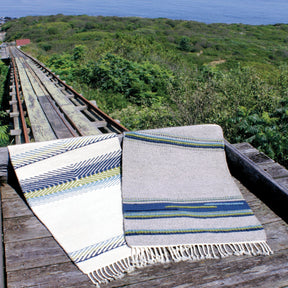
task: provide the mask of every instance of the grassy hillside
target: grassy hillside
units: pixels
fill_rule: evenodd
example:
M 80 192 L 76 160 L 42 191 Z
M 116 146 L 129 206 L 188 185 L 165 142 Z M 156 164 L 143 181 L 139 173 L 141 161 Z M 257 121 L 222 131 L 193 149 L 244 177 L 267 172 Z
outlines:
M 100 107 L 114 118 L 118 118 L 128 129 L 143 129 L 147 128 L 204 123 L 217 123 L 223 127 L 226 138 L 232 142 L 247 141 L 288 167 L 288 138 L 287 134 L 288 106 L 288 25 L 278 25 L 256 26 L 237 24 L 206 24 L 190 21 L 161 19 L 74 16 L 55 15 L 53 16 L 27 17 L 8 22 L 1 28 L 7 32 L 7 42 L 20 38 L 31 38 L 32 44 L 24 48 L 47 65 L 88 99 L 95 99 Z

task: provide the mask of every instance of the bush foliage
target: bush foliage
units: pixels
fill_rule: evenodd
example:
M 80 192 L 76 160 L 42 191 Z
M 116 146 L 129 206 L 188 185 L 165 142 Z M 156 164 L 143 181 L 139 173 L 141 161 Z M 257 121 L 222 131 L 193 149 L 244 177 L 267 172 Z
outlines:
M 60 14 L 51 16 L 25 17 L 11 21 L 2 26 L 2 30 L 7 31 L 7 40 L 11 41 L 20 38 L 30 38 L 33 42 L 24 49 L 42 61 L 88 99 L 95 99 L 101 108 L 115 118 L 119 119 L 128 129 L 142 129 L 158 127 L 207 123 L 216 123 L 222 126 L 226 138 L 232 142 L 247 141 L 288 167 L 288 135 L 287 131 L 288 105 L 288 25 L 283 24 L 259 26 L 236 24 L 208 24 L 181 20 L 114 17 L 66 16 Z

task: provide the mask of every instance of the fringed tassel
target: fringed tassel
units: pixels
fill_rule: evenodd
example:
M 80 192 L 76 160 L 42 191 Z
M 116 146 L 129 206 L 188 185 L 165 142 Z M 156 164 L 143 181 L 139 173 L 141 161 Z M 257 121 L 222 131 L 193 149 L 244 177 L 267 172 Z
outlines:
M 100 288 L 100 284 L 105 284 L 112 280 L 114 280 L 122 278 L 125 274 L 130 272 L 134 270 L 134 266 L 132 264 L 131 258 L 129 257 L 117 262 L 110 265 L 94 271 L 87 274 L 91 281 L 99 288 Z
M 185 261 L 189 260 L 194 261 L 206 259 L 215 259 L 224 258 L 233 255 L 239 256 L 244 255 L 256 256 L 257 255 L 269 255 L 273 253 L 266 241 L 260 241 L 256 242 L 234 243 L 212 244 L 204 244 L 186 245 L 150 247 L 132 247 L 132 265 L 138 268 L 143 267 L 149 264 L 174 262 Z
M 266 241 L 260 241 L 256 242 L 234 243 L 212 244 L 206 244 L 184 245 L 170 246 L 148 247 L 132 247 L 132 256 L 105 267 L 89 273 L 88 275 L 92 282 L 99 288 L 100 288 L 100 284 L 108 283 L 109 281 L 122 278 L 125 274 L 134 270 L 134 268 L 138 268 L 146 266 L 150 264 L 175 262 L 184 261 L 194 261 L 206 259 L 217 259 L 227 257 L 231 255 L 235 255 L 239 256 L 244 255 L 269 255 L 273 253 Z

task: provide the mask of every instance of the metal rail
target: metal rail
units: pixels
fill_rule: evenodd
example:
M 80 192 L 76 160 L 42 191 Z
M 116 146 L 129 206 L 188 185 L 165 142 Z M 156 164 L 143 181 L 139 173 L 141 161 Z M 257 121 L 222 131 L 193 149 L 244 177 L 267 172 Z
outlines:
M 9 50 L 11 56 L 14 73 L 14 79 L 20 118 L 23 129 L 24 143 L 30 142 L 28 130 L 26 125 L 25 116 L 29 115 L 29 110 L 26 114 L 22 106 L 20 91 L 22 90 L 23 95 L 26 90 L 26 97 L 24 97 L 26 104 L 22 105 L 26 107 L 30 105 L 28 99 L 31 95 L 31 101 L 34 101 L 35 105 L 42 107 L 43 111 L 46 116 L 51 127 L 55 134 L 55 138 L 62 138 L 113 132 L 120 134 L 129 130 L 116 121 L 68 85 L 47 68 L 41 63 L 26 53 L 15 48 Z M 62 137 L 55 129 L 56 120 L 50 122 L 51 118 L 51 113 L 56 115 L 58 123 L 62 122 L 61 127 L 64 125 L 69 132 L 69 136 Z M 53 112 L 44 111 L 48 104 L 49 110 L 53 108 Z M 19 76 L 17 73 L 17 64 L 21 68 Z M 40 96 L 36 90 L 35 85 L 38 87 L 38 91 L 42 91 Z M 31 94 L 26 88 L 31 85 Z M 33 124 L 31 121 L 32 134 L 34 135 Z M 25 79 L 24 84 L 21 83 L 21 77 Z M 87 129 L 83 129 L 83 122 Z M 42 140 L 32 139 L 35 141 L 44 141 Z M 50 121 L 48 117 L 49 112 L 50 114 Z M 47 104 L 43 105 L 43 100 Z M 78 124 L 77 117 L 80 119 Z M 55 98 L 55 93 L 58 96 Z M 34 126 L 40 126 L 39 124 L 35 125 Z M 18 84 L 20 82 L 20 88 Z
M 25 119 L 23 107 L 22 108 L 21 101 L 19 88 L 18 81 L 19 81 L 18 76 L 16 72 L 16 67 L 14 59 L 12 57 L 12 63 L 14 75 L 14 80 L 16 91 L 16 95 L 18 103 L 18 109 L 20 116 L 20 118 L 22 129 L 24 141 L 25 143 L 29 143 L 30 142 L 29 137 L 29 135 Z M 9 51 L 11 56 L 11 50 L 9 46 Z
M 58 77 L 49 69 L 46 67 L 41 63 L 31 56 L 26 53 L 22 51 L 20 52 L 30 59 L 40 67 L 48 73 L 63 86 L 64 86 L 66 90 L 72 92 L 76 97 L 77 98 L 82 100 L 88 107 L 89 110 L 89 108 L 96 112 L 100 116 L 115 127 L 115 128 L 121 132 L 126 131 L 128 131 L 128 129 L 112 118 L 107 114 L 100 109 L 99 108 L 84 97 Z

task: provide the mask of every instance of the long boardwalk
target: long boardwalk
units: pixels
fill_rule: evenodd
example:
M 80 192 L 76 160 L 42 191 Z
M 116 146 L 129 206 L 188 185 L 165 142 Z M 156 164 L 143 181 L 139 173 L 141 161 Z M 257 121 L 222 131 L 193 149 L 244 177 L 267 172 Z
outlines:
M 105 285 L 102 288 L 123 287 L 135 288 L 140 287 L 163 287 L 167 288 L 172 287 L 184 288 L 193 287 L 242 287 L 253 287 L 281 288 L 288 287 L 288 225 L 260 200 L 243 186 L 239 181 L 235 180 L 240 188 L 241 192 L 260 221 L 263 225 L 268 237 L 268 242 L 274 253 L 273 255 L 252 257 L 244 256 L 234 256 L 217 260 L 206 260 L 194 262 L 187 262 L 171 263 L 163 265 L 156 265 L 137 270 L 121 279 Z M 48 288 L 55 287 L 94 287 L 86 275 L 82 274 L 73 264 L 45 227 L 36 218 L 21 197 L 21 192 L 17 193 L 12 187 L 6 184 L 1 189 L 6 272 L 7 288 L 34 287 Z M 279 168 L 277 163 L 269 161 L 262 154 L 262 159 L 266 159 L 266 164 L 259 162 L 261 154 L 251 146 L 245 149 L 251 158 L 258 159 L 258 165 L 265 169 L 271 168 L 273 163 Z M 288 172 L 282 166 L 282 179 L 288 177 Z M 239 148 L 245 148 L 245 144 L 238 144 Z M 255 151 L 253 156 L 251 150 Z
M 120 133 L 127 129 L 107 115 L 96 106 L 78 93 L 36 60 L 14 47 L 9 47 L 12 65 L 10 81 L 11 80 L 10 90 L 11 100 L 10 118 L 13 118 L 14 128 L 10 134 L 15 136 L 15 144 L 32 141 L 38 142 L 70 137 L 81 136 L 94 135 L 113 132 Z

